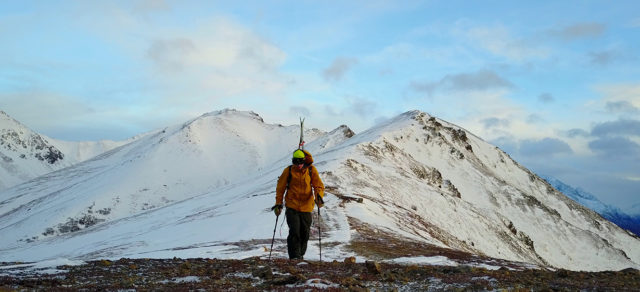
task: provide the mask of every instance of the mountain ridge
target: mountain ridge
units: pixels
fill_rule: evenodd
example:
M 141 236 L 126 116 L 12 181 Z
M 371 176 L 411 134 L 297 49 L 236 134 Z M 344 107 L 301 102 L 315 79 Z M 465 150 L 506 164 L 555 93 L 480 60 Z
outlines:
M 593 195 L 586 191 L 579 188 L 575 188 L 555 178 L 548 176 L 540 176 L 544 179 L 549 182 L 552 186 L 580 204 L 596 212 L 608 220 L 623 228 L 633 232 L 636 236 L 640 236 L 640 215 L 636 216 L 631 215 L 614 206 L 605 204 L 599 200 Z
M 315 163 L 327 188 L 322 221 L 324 257 L 339 259 L 349 256 L 365 257 L 358 243 L 378 233 L 377 246 L 391 248 L 396 240 L 412 242 L 545 267 L 591 270 L 607 270 L 636 267 L 640 261 L 640 240 L 565 196 L 497 148 L 462 128 L 419 111 L 410 111 L 355 135 L 346 127 L 340 127 L 328 133 L 312 129 L 305 133 L 307 149 L 314 154 Z M 166 128 L 77 165 L 0 193 L 0 231 L 8 236 L 0 240 L 0 251 L 16 260 L 35 260 L 55 256 L 84 260 L 119 257 L 204 257 L 233 258 L 265 255 L 264 242 L 271 239 L 273 215 L 268 208 L 274 204 L 275 179 L 290 162 L 290 152 L 297 147 L 299 126 L 266 125 L 256 113 L 225 110 L 207 114 L 182 124 Z M 310 241 L 307 258 L 314 259 L 319 247 Z M 274 257 L 285 257 L 282 240 L 277 242 Z M 73 208 L 61 204 L 68 201 L 78 202 Z

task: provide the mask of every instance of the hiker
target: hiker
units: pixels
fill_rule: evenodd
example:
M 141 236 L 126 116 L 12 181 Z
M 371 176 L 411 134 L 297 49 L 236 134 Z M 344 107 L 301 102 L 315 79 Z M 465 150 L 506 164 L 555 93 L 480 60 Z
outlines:
M 295 259 L 302 260 L 307 248 L 307 244 L 310 234 L 310 229 L 312 222 L 312 212 L 317 202 L 319 209 L 323 204 L 322 198 L 324 195 L 324 186 L 316 168 L 312 165 L 313 159 L 310 153 L 305 150 L 299 149 L 293 152 L 292 165 L 285 168 L 278 180 L 276 191 L 276 204 L 273 209 L 276 215 L 279 216 L 283 207 L 283 196 L 286 208 L 285 215 L 289 231 L 287 239 L 288 254 L 290 259 Z

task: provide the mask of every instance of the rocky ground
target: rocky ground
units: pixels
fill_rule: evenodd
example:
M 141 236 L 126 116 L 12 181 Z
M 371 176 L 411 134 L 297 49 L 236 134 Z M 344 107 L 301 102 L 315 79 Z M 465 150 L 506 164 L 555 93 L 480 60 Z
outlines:
M 488 290 L 499 291 L 505 289 L 511 291 L 531 290 L 540 291 L 576 290 L 599 291 L 640 291 L 640 272 L 634 269 L 612 272 L 575 272 L 563 270 L 525 269 L 502 268 L 495 270 L 469 266 L 439 266 L 380 263 L 372 261 L 361 263 L 352 258 L 339 262 L 290 261 L 285 259 L 271 259 L 250 258 L 241 260 L 193 259 L 129 259 L 92 261 L 80 266 L 57 266 L 58 273 L 44 274 L 40 271 L 13 269 L 8 277 L 7 269 L 3 269 L 5 276 L 0 276 L 0 291 L 29 290 L 75 290 L 93 291 L 98 290 L 142 290 L 159 290 L 184 291 L 190 290 L 223 291 L 302 291 L 317 290 L 340 291 L 418 291 L 441 290 Z M 0 267 L 12 265 L 17 263 L 1 263 Z

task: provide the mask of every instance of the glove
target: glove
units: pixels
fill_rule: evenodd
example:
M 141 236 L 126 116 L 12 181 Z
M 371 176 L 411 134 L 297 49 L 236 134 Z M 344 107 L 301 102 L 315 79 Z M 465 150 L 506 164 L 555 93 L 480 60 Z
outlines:
M 276 216 L 279 216 L 281 213 L 283 206 L 282 204 L 279 204 L 275 205 L 270 209 L 273 210 Z
M 322 197 L 320 195 L 316 195 L 316 197 L 315 202 L 319 209 L 320 208 L 324 206 L 324 202 Z

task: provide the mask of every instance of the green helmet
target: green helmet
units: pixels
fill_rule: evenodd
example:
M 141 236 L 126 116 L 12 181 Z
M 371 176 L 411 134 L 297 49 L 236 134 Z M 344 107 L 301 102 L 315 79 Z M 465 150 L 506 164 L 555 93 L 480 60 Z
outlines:
M 299 149 L 293 152 L 293 158 L 305 158 L 305 155 L 303 151 Z

